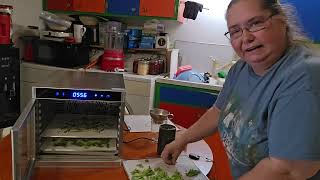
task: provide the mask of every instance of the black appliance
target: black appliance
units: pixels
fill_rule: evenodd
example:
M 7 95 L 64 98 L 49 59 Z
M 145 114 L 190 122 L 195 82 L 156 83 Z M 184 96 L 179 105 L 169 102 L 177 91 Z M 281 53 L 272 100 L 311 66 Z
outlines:
M 83 39 L 82 39 L 84 44 L 91 45 L 98 45 L 99 43 L 99 30 L 98 25 L 93 26 L 85 25 L 86 29 L 86 31 L 83 37 Z
M 3 128 L 11 126 L 14 124 L 20 113 L 20 66 L 19 53 L 19 49 L 12 47 L 12 45 L 0 45 L 0 128 Z
M 85 65 L 89 63 L 89 46 L 88 46 L 84 44 L 79 44 L 64 42 L 60 42 L 48 40 L 39 39 L 35 44 L 36 49 L 35 62 L 41 64 L 50 65 L 60 67 L 70 68 Z

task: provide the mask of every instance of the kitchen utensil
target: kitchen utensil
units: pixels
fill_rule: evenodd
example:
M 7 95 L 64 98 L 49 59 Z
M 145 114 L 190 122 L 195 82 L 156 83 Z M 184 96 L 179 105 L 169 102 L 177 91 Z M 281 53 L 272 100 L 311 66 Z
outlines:
M 163 109 L 155 108 L 151 110 L 150 111 L 150 116 L 151 116 L 153 121 L 158 124 L 162 124 L 165 120 L 170 119 L 170 120 L 173 119 L 174 115 L 169 113 L 169 111 Z
M 96 26 L 98 23 L 98 19 L 96 17 L 88 16 L 79 16 L 80 21 L 85 25 L 92 26 Z
M 82 38 L 84 35 L 86 31 L 86 28 L 82 25 L 78 24 L 74 24 L 74 36 L 76 43 L 80 43 L 82 42 Z
M 175 140 L 176 127 L 174 125 L 166 124 L 161 124 L 159 130 L 158 142 L 157 149 L 157 154 L 160 156 L 165 146 L 174 140 Z
M 52 30 L 60 31 L 64 31 L 71 27 L 72 22 L 65 20 L 62 18 L 54 14 L 49 12 L 44 11 L 42 12 L 41 13 L 39 17 L 44 21 L 44 23 Z

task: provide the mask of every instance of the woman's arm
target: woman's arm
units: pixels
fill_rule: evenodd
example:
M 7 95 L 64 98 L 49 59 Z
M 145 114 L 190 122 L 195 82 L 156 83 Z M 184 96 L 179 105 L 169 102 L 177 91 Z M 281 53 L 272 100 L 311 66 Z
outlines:
M 310 178 L 316 174 L 320 169 L 320 161 L 313 161 L 291 160 L 285 160 L 272 157 L 270 157 L 262 160 L 250 171 L 246 173 L 246 174 L 239 178 L 239 180 L 258 180 L 256 179 L 263 180 L 304 180 Z
M 206 136 L 210 135 L 212 133 L 217 129 L 220 110 L 214 106 L 213 107 L 206 111 L 206 113 L 193 125 L 183 133 L 179 136 L 172 142 L 166 145 L 161 155 L 161 156 L 165 163 L 170 164 L 175 164 L 176 161 L 181 152 L 188 143 L 194 142 L 199 140 Z

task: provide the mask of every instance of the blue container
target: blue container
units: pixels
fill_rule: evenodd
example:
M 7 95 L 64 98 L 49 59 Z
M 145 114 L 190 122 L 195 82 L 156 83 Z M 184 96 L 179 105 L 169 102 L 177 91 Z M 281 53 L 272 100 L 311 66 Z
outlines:
M 133 37 L 140 38 L 142 35 L 142 30 L 138 29 L 129 29 L 128 35 L 129 37 Z
M 129 50 L 131 48 L 138 48 L 139 46 L 139 41 L 135 41 L 129 40 L 128 42 L 128 46 Z

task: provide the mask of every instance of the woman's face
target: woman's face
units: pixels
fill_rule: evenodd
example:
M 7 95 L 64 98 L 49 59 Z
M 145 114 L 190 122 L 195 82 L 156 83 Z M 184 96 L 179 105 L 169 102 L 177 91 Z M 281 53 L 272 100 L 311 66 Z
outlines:
M 229 32 L 233 33 L 235 36 L 230 39 L 232 45 L 237 54 L 244 60 L 252 66 L 254 70 L 257 74 L 262 73 L 275 63 L 281 56 L 284 52 L 287 46 L 287 42 L 286 27 L 284 22 L 279 15 L 272 16 L 271 12 L 267 10 L 261 8 L 260 1 L 254 0 L 241 0 L 234 4 L 230 8 L 227 13 L 227 21 Z M 243 32 L 242 35 L 235 38 L 236 34 L 242 29 Z M 265 28 L 255 28 L 260 26 Z M 254 32 L 249 32 L 248 29 L 251 31 L 256 31 Z

